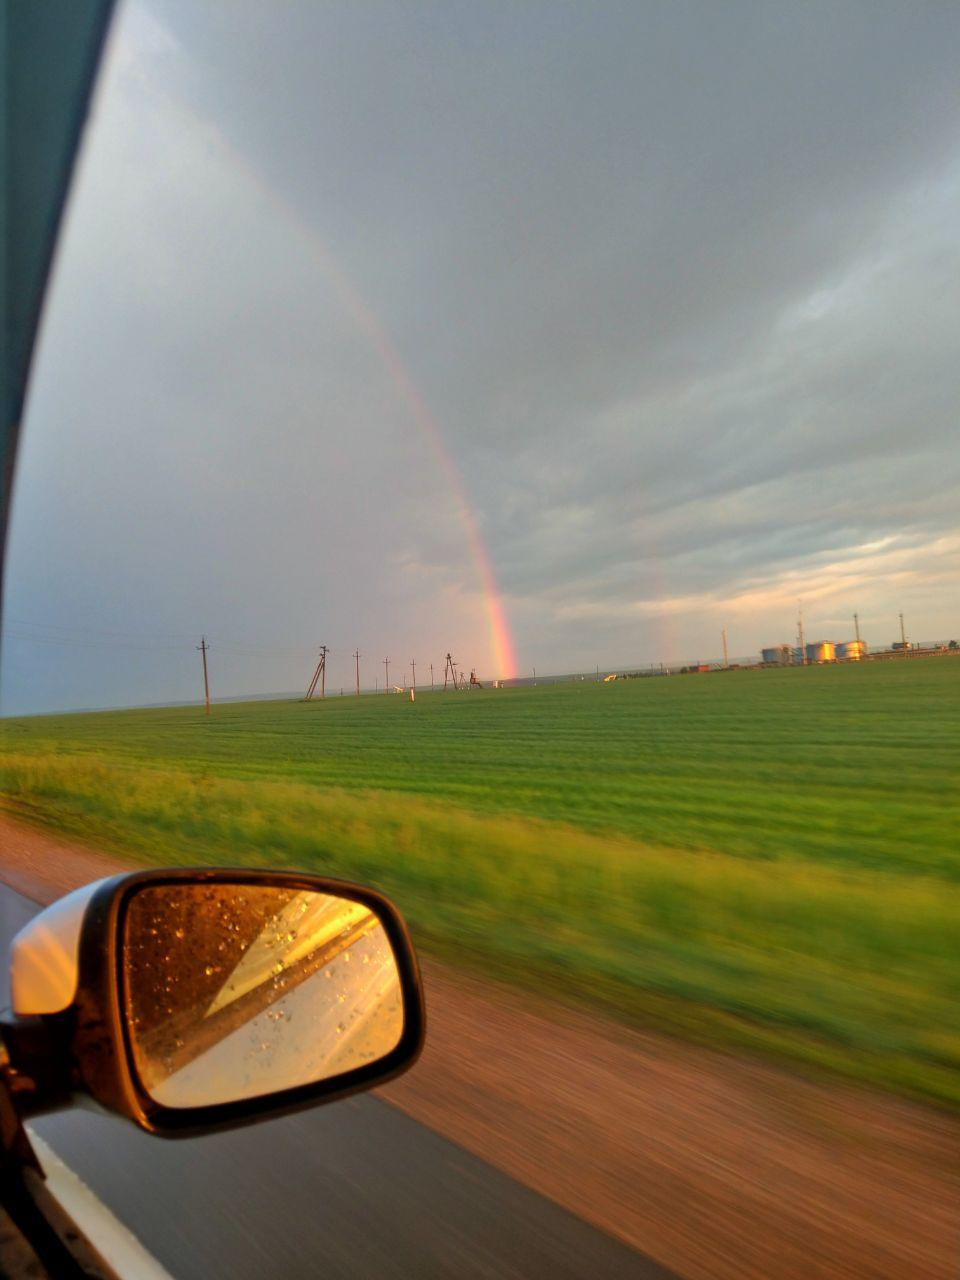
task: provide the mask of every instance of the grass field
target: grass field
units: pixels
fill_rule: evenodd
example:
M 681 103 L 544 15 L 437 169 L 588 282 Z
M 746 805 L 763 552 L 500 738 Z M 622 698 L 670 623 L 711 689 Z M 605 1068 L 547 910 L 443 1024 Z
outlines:
M 398 900 L 421 946 L 451 960 L 597 1007 L 634 1024 L 652 1025 L 708 1042 L 742 1046 L 960 1109 L 960 660 L 942 659 L 450 694 L 419 693 L 416 704 L 390 696 L 216 706 L 209 720 L 195 707 L 4 721 L 0 775 L 11 810 L 133 856 L 163 862 L 234 862 L 297 865 L 376 883 Z

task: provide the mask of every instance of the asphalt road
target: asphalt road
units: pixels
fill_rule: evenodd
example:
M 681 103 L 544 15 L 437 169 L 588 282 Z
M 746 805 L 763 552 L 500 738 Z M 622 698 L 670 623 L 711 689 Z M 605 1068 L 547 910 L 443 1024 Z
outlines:
M 516 1182 L 373 1096 L 367 1095 L 242 1130 L 173 1142 L 157 1139 L 114 1117 L 78 1109 L 39 1119 L 32 1126 L 177 1280 L 305 1280 L 316 1277 L 326 1280 L 542 1280 L 670 1280 L 671 1273 Z M 39 908 L 0 884 L 0 952 L 5 956 L 10 938 Z

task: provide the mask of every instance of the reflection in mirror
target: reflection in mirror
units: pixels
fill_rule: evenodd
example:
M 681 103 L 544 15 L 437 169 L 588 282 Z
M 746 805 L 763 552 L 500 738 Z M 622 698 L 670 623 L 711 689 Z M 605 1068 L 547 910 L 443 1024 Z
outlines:
M 252 1098 L 331 1077 L 381 1059 L 399 1044 L 403 1029 L 403 998 L 395 957 L 381 922 L 370 908 L 351 899 L 278 886 L 222 883 L 147 885 L 131 896 L 125 918 L 122 956 L 126 1020 L 136 1068 L 143 1087 L 155 1101 L 170 1108 L 192 1108 Z

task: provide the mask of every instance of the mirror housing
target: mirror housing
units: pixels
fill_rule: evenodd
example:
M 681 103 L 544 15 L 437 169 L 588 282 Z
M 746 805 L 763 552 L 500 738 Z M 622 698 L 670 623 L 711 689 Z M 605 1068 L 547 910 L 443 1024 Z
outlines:
M 416 957 L 402 918 L 386 897 L 369 888 L 305 873 L 222 869 L 196 870 L 162 869 L 120 875 L 85 886 L 41 911 L 12 941 L 10 965 L 14 1020 L 1 1028 L 9 1059 L 7 1077 L 23 1111 L 34 1114 L 88 1096 L 105 1108 L 130 1119 L 149 1132 L 163 1136 L 191 1136 L 300 1110 L 382 1084 L 412 1066 L 421 1051 L 425 1030 L 423 993 Z M 394 1010 L 395 1028 L 385 1052 L 320 1079 L 204 1105 L 170 1106 L 161 1103 L 140 1079 L 143 1055 L 132 1027 L 130 988 L 131 942 L 127 925 L 134 900 L 163 902 L 163 891 L 173 894 L 206 894 L 208 900 L 241 890 L 248 898 L 272 890 L 286 903 L 339 901 L 354 930 L 341 936 L 356 939 L 356 920 L 371 922 L 391 959 L 391 995 L 397 989 L 402 1023 Z M 307 967 L 299 944 L 300 974 L 290 969 L 292 989 L 319 973 L 318 963 Z M 219 996 L 199 1015 L 206 1027 L 223 999 Z M 182 946 L 210 941 L 196 928 Z M 262 1011 L 268 1002 L 290 997 L 270 995 L 253 1003 Z M 248 980 L 236 1003 L 251 999 Z M 263 940 L 246 940 L 251 954 Z M 269 1086 L 269 1068 L 257 1077 Z M 200 931 L 214 927 L 201 921 Z

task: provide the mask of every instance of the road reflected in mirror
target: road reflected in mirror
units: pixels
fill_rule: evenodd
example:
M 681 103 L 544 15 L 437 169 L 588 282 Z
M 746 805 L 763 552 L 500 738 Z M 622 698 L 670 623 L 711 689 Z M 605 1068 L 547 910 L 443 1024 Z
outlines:
M 252 1098 L 325 1079 L 377 1061 L 399 1045 L 403 1030 L 403 998 L 395 957 L 381 922 L 369 907 L 347 898 L 277 886 L 177 883 L 144 886 L 128 902 L 123 928 L 124 1009 L 135 1066 L 145 1091 L 157 1102 L 170 1108 L 193 1108 Z

